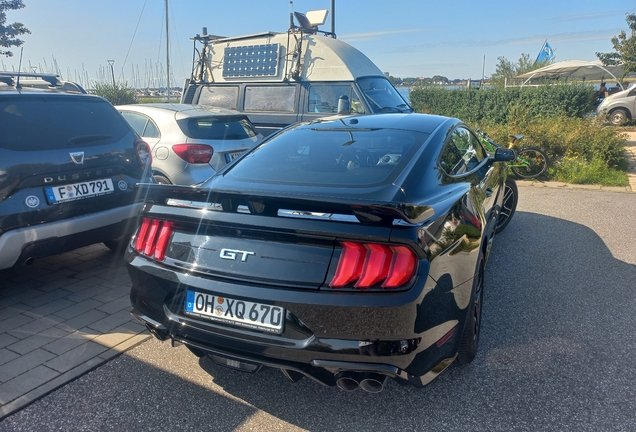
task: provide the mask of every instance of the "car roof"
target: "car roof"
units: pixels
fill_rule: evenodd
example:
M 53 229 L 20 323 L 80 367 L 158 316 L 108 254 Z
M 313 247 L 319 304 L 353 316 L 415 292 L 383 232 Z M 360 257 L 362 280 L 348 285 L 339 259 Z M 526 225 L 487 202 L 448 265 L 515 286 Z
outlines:
M 148 104 L 140 104 L 118 105 L 114 107 L 121 111 L 133 111 L 150 115 L 156 114 L 160 115 L 168 113 L 172 113 L 177 118 L 204 116 L 214 115 L 219 116 L 238 115 L 245 116 L 245 114 L 232 110 L 220 107 L 186 104 L 158 103 L 152 103 Z

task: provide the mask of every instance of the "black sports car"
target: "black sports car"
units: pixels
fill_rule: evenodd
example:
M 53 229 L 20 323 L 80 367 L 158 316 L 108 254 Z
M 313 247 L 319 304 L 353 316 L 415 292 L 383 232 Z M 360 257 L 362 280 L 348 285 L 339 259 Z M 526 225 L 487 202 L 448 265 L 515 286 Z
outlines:
M 140 185 L 147 197 L 140 224 L 126 256 L 133 285 L 131 293 L 133 312 L 157 338 L 184 344 L 197 356 L 207 355 L 222 365 L 253 372 L 264 365 L 281 369 L 293 382 L 306 375 L 323 384 L 374 392 L 381 390 L 388 377 L 419 386 L 426 385 L 455 360 L 467 364 L 476 356 L 479 336 L 484 268 L 495 232 L 506 225 L 515 210 L 517 192 L 513 180 L 506 180 L 506 162 L 515 158 L 513 150 L 502 149 L 487 155 L 475 134 L 458 119 L 418 114 L 390 114 L 333 118 L 293 125 L 272 136 L 199 186 Z

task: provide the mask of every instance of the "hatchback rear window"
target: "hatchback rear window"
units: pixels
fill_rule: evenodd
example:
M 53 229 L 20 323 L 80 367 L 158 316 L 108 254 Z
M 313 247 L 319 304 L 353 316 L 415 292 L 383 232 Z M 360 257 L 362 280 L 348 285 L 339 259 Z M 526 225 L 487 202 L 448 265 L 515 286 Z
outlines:
M 0 97 L 0 147 L 17 151 L 45 150 L 55 148 L 70 148 L 113 143 L 122 139 L 126 134 L 132 131 L 111 104 L 104 100 L 92 97 L 77 97 L 65 95 L 55 96 L 48 95 L 40 97 L 17 95 Z
M 78 97 L 66 95 L 28 96 L 17 95 L 0 97 L 0 147 L 11 150 L 24 151 L 82 147 L 114 143 L 122 139 L 130 130 L 125 121 L 110 103 L 102 99 L 90 97 Z
M 198 117 L 177 121 L 180 127 L 185 135 L 194 139 L 217 140 L 238 140 L 255 137 L 257 133 L 247 117 L 241 116 L 230 116 L 226 117 Z
M 235 180 L 324 186 L 363 186 L 392 182 L 412 158 L 415 153 L 427 139 L 429 135 L 424 133 L 392 129 L 315 129 L 305 128 L 287 130 L 265 142 L 241 160 L 225 174 Z

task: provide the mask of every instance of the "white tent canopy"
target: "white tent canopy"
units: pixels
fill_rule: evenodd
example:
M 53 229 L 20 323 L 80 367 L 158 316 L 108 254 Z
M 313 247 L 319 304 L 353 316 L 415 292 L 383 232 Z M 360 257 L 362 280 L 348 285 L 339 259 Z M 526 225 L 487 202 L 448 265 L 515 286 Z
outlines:
M 605 66 L 598 60 L 593 62 L 578 60 L 569 60 L 567 61 L 557 62 L 535 70 L 520 75 L 514 78 L 526 79 L 524 86 L 530 79 L 543 77 L 552 78 L 576 78 L 584 80 L 609 80 L 618 82 L 618 77 L 622 76 L 624 72 L 624 65 L 614 66 Z

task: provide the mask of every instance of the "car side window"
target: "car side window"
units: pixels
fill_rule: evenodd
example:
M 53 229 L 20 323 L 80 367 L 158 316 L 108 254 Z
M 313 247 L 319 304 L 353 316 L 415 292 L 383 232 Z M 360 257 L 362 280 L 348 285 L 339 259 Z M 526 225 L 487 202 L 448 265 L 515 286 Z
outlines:
M 350 108 L 352 113 L 364 113 L 365 111 L 359 98 L 353 89 L 351 85 L 336 84 L 332 85 L 312 85 L 309 89 L 307 105 L 307 112 L 312 113 L 337 113 L 338 103 L 340 96 L 344 95 L 348 97 L 350 101 Z
M 459 175 L 472 170 L 476 168 L 485 157 L 485 153 L 477 137 L 464 127 L 458 127 L 452 133 L 442 152 L 440 164 L 447 174 L 452 175 Z
M 231 109 L 236 110 L 238 103 L 239 86 L 206 86 L 201 89 L 198 104 L 203 105 L 209 105 Z
M 245 111 L 256 112 L 285 112 L 294 113 L 296 98 L 295 99 L 296 90 L 296 86 L 258 86 L 254 85 L 245 87 L 245 96 L 244 107 Z
M 149 118 L 145 128 L 144 133 L 141 137 L 150 138 L 160 138 L 160 133 L 158 128 L 156 124 L 150 119 Z
M 139 136 L 147 138 L 160 138 L 160 133 L 157 126 L 151 119 L 144 115 L 138 113 L 128 112 L 121 112 L 122 115 L 135 131 Z

